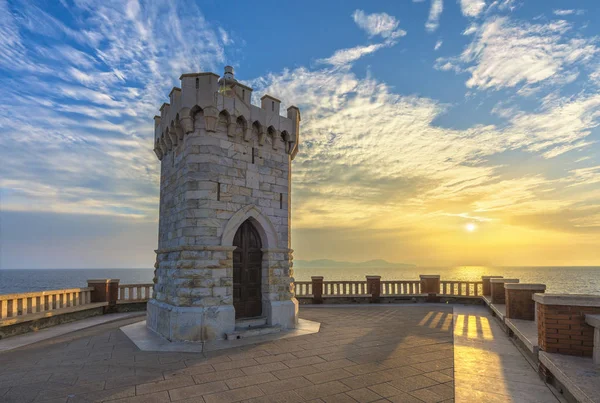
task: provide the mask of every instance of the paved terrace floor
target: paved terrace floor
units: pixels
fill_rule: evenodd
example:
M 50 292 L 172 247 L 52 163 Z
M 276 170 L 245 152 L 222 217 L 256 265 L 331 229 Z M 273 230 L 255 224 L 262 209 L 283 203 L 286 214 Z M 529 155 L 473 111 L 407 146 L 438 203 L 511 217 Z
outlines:
M 305 319 L 321 322 L 321 332 L 314 334 L 203 354 L 142 352 L 120 331 L 118 327 L 140 320 L 135 318 L 82 330 L 11 351 L 0 353 L 0 402 L 77 402 L 100 401 L 153 403 L 174 401 L 189 402 L 415 402 L 453 402 L 455 397 L 454 378 L 453 317 L 452 306 L 399 306 L 371 305 L 342 307 L 301 307 L 300 316 Z M 465 311 L 458 338 L 463 349 L 458 349 L 457 365 L 475 368 L 493 355 L 496 347 L 504 348 L 512 355 L 506 359 L 517 362 L 528 377 L 535 373 L 523 358 L 513 354 L 508 345 L 482 344 L 491 337 L 507 337 L 492 330 L 486 334 L 484 321 L 472 321 Z M 473 396 L 457 391 L 457 401 L 548 401 L 549 391 L 540 381 L 531 393 L 521 392 L 517 395 L 507 392 L 493 396 L 494 400 L 472 400 Z M 497 390 L 496 382 L 511 383 L 510 377 L 519 373 L 505 374 L 501 365 L 495 372 L 475 373 L 455 371 L 463 386 L 472 378 L 488 382 L 486 388 Z M 461 323 L 461 318 L 455 311 L 454 323 Z M 532 384 L 536 382 L 532 377 L 527 379 Z M 468 335 L 474 336 L 470 345 Z

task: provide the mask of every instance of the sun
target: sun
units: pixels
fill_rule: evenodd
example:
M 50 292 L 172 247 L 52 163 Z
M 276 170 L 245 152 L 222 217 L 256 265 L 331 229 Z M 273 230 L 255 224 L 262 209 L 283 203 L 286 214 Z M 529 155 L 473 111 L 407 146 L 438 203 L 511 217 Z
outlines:
M 473 223 L 467 223 L 465 227 L 465 229 L 469 232 L 474 232 L 477 228 L 477 226 Z

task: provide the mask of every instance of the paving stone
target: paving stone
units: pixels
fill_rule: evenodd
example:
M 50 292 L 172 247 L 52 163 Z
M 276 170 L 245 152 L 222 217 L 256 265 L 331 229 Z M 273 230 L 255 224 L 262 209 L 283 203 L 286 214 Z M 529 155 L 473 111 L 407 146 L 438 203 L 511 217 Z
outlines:
M 444 373 L 435 371 L 435 372 L 424 373 L 423 375 L 440 383 L 449 382 L 453 381 L 453 377 L 445 374 Z
M 392 386 L 403 391 L 408 392 L 415 390 L 424 388 L 438 384 L 439 383 L 435 381 L 422 375 L 417 375 L 412 377 L 400 378 L 396 379 L 390 382 Z
M 286 391 L 311 386 L 312 384 L 310 381 L 303 377 L 298 377 L 294 378 L 288 379 L 267 383 L 258 385 L 258 386 L 264 393 L 268 395 L 277 393 L 282 391 Z
M 323 363 L 326 361 L 325 360 L 317 356 L 311 356 L 313 357 L 309 357 L 292 360 L 287 361 L 283 361 L 284 364 L 291 368 L 293 368 L 314 364 L 318 364 Z
M 215 382 L 204 383 L 199 385 L 190 386 L 169 390 L 169 393 L 171 400 L 175 401 L 208 394 L 213 393 L 224 391 L 229 389 L 228 388 L 224 381 L 219 381 Z
M 322 383 L 324 384 L 310 386 L 296 390 L 299 395 L 305 399 L 310 399 L 321 398 L 339 393 L 344 392 L 350 389 L 349 387 L 338 381 L 331 381 L 333 382 Z
M 314 384 L 318 384 L 341 379 L 352 377 L 353 375 L 345 370 L 341 369 L 335 369 L 333 370 L 313 373 L 313 374 L 303 376 Z
M 97 402 L 114 400 L 129 397 L 135 396 L 135 386 L 130 386 L 128 387 L 120 388 L 108 390 L 96 391 L 90 393 L 75 395 L 70 395 L 68 399 L 68 403 L 82 403 Z
M 130 397 L 109 401 L 112 403 L 161 403 L 170 402 L 169 396 L 167 391 L 160 392 L 141 396 Z
M 173 389 L 185 386 L 193 385 L 195 384 L 194 379 L 190 376 L 179 376 L 167 380 L 163 380 L 150 383 L 136 385 L 136 395 L 140 395 L 158 392 L 161 391 Z
M 315 373 L 320 372 L 312 366 L 302 366 L 304 367 L 291 368 L 286 370 L 274 371 L 271 373 L 280 379 L 285 379 L 292 378 Z
M 362 388 L 347 392 L 345 393 L 357 401 L 361 403 L 367 403 L 376 401 L 381 399 L 383 397 L 367 388 Z
M 413 396 L 426 403 L 436 403 L 441 402 L 446 399 L 445 398 L 427 388 L 423 389 L 415 390 L 411 392 L 408 392 Z
M 234 389 L 244 387 L 265 383 L 276 381 L 279 379 L 270 373 L 261 373 L 257 374 L 230 379 L 225 381 L 227 385 L 230 389 Z
M 386 398 L 391 402 L 396 403 L 423 403 L 423 401 L 407 393 L 404 393 L 397 395 Z M 484 402 L 484 400 L 472 400 L 474 401 L 469 401 L 474 403 L 477 402 Z
M 220 371 L 238 368 L 240 368 L 258 365 L 258 363 L 255 359 L 251 358 L 246 358 L 248 359 L 243 359 L 232 361 L 213 364 L 213 366 L 216 371 Z
M 252 399 L 242 401 L 245 403 L 296 403 L 304 401 L 296 392 L 292 391 L 286 391 L 284 392 L 279 392 L 275 394 L 257 397 Z
M 240 369 L 233 369 L 231 370 L 219 371 L 198 375 L 194 375 L 193 378 L 197 384 L 199 384 L 229 379 L 237 377 L 245 376 L 246 374 Z
M 326 403 L 356 403 L 356 400 L 351 397 L 345 393 L 338 393 L 340 394 L 330 395 L 332 396 L 323 397 L 322 400 Z
M 203 396 L 206 403 L 222 403 L 237 402 L 246 399 L 250 398 L 254 398 L 265 395 L 258 387 L 254 386 L 249 387 L 241 388 L 217 393 Z
M 296 357 L 292 354 L 288 352 L 288 353 L 259 357 L 255 358 L 255 360 L 261 364 L 265 364 L 274 362 L 278 362 L 295 359 Z
M 405 393 L 399 389 L 394 387 L 388 383 L 382 383 L 380 384 L 374 385 L 367 387 L 371 390 L 383 397 L 388 397 Z
M 286 365 L 281 362 L 273 362 L 271 363 L 262 364 L 254 366 L 246 367 L 241 369 L 246 375 L 250 375 L 273 371 L 289 369 Z

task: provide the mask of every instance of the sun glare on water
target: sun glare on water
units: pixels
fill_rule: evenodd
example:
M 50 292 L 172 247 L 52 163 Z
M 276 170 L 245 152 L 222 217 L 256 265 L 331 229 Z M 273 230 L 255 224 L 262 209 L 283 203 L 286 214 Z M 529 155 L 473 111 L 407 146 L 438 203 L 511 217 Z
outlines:
M 467 223 L 465 227 L 468 232 L 474 232 L 477 228 L 477 226 L 473 223 Z

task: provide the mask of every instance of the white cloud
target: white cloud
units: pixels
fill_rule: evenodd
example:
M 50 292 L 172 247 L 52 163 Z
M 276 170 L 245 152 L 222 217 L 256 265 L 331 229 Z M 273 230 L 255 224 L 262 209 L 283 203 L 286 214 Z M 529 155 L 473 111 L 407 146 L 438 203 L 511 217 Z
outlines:
M 478 125 L 462 130 L 443 128 L 434 124 L 435 119 L 449 111 L 433 99 L 396 94 L 384 83 L 370 77 L 359 78 L 346 67 L 315 70 L 300 68 L 270 75 L 253 83 L 257 90 L 278 94 L 290 104 L 298 104 L 303 112 L 303 147 L 295 162 L 296 222 L 296 227 L 311 227 L 327 221 L 329 225 L 372 225 L 373 221 L 391 211 L 396 211 L 394 225 L 407 224 L 416 213 L 436 212 L 438 202 L 447 205 L 455 200 L 464 213 L 466 205 L 479 212 L 535 212 L 567 206 L 573 203 L 571 199 L 557 197 L 553 189 L 562 184 L 541 174 L 531 173 L 503 176 L 500 156 L 507 151 L 518 150 L 545 158 L 552 158 L 584 143 L 600 119 L 600 96 L 561 98 L 546 102 L 539 112 L 529 113 L 513 109 L 504 126 Z
M 376 36 L 380 36 L 386 39 L 393 39 L 407 35 L 405 30 L 398 29 L 399 21 L 394 17 L 386 13 L 379 13 L 367 14 L 362 10 L 356 9 L 352 15 L 355 22 L 360 28 L 367 32 L 370 37 Z
M 438 40 L 435 45 L 434 48 L 435 52 L 436 51 L 442 46 L 443 42 L 442 40 Z
M 330 57 L 318 60 L 319 63 L 330 64 L 330 65 L 339 66 L 345 65 L 353 62 L 357 60 L 366 55 L 373 53 L 378 50 L 389 45 L 384 43 L 382 44 L 374 44 L 366 46 L 357 46 L 353 48 L 344 49 L 338 50 Z
M 584 10 L 574 9 L 555 9 L 552 13 L 558 16 L 577 15 L 582 15 L 586 12 Z
M 434 32 L 439 26 L 439 22 L 443 9 L 443 0 L 431 0 L 431 6 L 428 19 L 425 25 L 427 32 Z
M 2 153 L 3 169 L 2 184 L 4 210 L 22 210 L 25 205 L 29 210 L 153 217 L 156 210 L 159 165 L 151 150 L 153 131 L 152 117 L 182 73 L 193 71 L 219 71 L 225 59 L 225 46 L 233 42 L 228 32 L 207 22 L 195 3 L 190 1 L 174 3 L 166 1 L 95 2 L 80 0 L 68 9 L 73 17 L 67 25 L 29 2 L 17 7 L 0 0 L 0 68 L 14 73 L 0 77 L 0 84 L 4 97 L 0 104 L 0 126 L 6 129 L 6 135 L 0 136 L 0 149 L 10 149 L 11 153 Z M 35 31 L 35 39 L 28 31 Z
M 463 15 L 470 17 L 476 17 L 481 14 L 485 7 L 485 0 L 460 0 L 460 4 Z
M 477 28 L 473 41 L 458 58 L 438 61 L 437 65 L 442 66 L 449 62 L 456 66 L 462 66 L 462 69 L 470 74 L 466 86 L 487 89 L 497 89 L 522 85 L 529 86 L 544 82 L 558 83 L 571 82 L 576 75 L 580 66 L 591 60 L 599 51 L 595 39 L 586 39 L 566 36 L 571 27 L 565 20 L 543 24 L 533 24 L 525 22 L 514 22 L 505 17 L 493 18 Z

